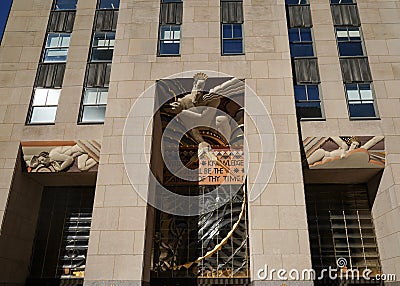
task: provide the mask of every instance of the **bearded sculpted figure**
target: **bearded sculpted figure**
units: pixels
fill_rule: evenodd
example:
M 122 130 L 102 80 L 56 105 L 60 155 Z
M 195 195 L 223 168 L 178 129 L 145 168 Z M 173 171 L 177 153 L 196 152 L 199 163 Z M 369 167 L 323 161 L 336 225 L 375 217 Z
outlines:
M 244 92 L 244 86 L 243 82 L 235 78 L 227 81 L 213 88 L 208 93 L 204 92 L 206 81 L 208 77 L 205 73 L 198 73 L 193 76 L 194 80 L 193 87 L 190 93 L 183 97 L 178 99 L 176 102 L 171 103 L 171 111 L 176 114 L 180 114 L 180 118 L 184 126 L 188 127 L 196 125 L 201 125 L 215 128 L 229 143 L 231 135 L 231 127 L 228 116 L 224 115 L 219 115 L 217 109 L 220 104 L 222 97 L 227 97 L 232 94 L 236 94 L 240 92 Z M 198 128 L 194 128 L 189 132 L 193 138 L 199 145 L 199 156 L 202 154 L 210 154 L 211 146 L 205 141 Z

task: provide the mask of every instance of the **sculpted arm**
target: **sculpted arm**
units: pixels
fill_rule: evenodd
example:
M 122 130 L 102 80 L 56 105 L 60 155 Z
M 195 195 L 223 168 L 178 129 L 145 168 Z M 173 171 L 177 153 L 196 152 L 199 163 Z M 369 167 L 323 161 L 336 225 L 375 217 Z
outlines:
M 361 148 L 368 150 L 369 149 L 376 145 L 376 144 L 384 139 L 384 136 L 376 136 L 374 137 L 370 140 L 360 147 Z

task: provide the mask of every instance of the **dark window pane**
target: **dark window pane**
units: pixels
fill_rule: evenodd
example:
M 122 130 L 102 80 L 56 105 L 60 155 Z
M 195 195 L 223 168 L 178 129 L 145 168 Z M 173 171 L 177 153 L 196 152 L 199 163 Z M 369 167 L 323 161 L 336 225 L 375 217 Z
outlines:
M 319 93 L 318 86 L 316 85 L 309 85 L 307 86 L 308 100 L 317 100 L 321 99 L 319 97 Z
M 290 44 L 290 48 L 291 56 L 294 57 L 305 57 L 314 56 L 313 47 L 312 43 L 308 43 L 310 44 Z
M 296 102 L 296 110 L 299 117 L 304 119 L 305 118 L 322 118 L 322 113 L 321 109 L 320 102 Z
M 77 0 L 57 0 L 55 4 L 54 10 L 76 10 L 77 2 Z
M 312 40 L 311 33 L 311 29 L 300 29 L 301 41 L 303 42 L 307 41 L 311 42 Z
M 334 4 L 349 4 L 353 3 L 353 0 L 331 0 L 331 2 L 329 3 Z
M 370 84 L 359 84 L 359 89 L 362 90 L 371 90 L 371 88 Z
M 306 4 L 307 4 L 307 0 L 286 0 L 285 3 L 291 5 Z
M 104 122 L 105 113 L 106 109 L 106 106 L 84 106 L 82 120 L 82 122 Z
M 160 51 L 159 51 L 161 55 L 179 55 L 179 49 L 180 45 L 178 41 L 178 43 L 167 43 L 167 41 L 161 41 L 160 44 Z
M 118 0 L 100 0 L 99 10 L 100 9 L 118 9 L 119 7 L 120 1 Z
M 233 27 L 233 38 L 242 38 L 242 25 L 240 24 L 234 24 Z
M 342 56 L 361 56 L 363 55 L 363 51 L 362 47 L 361 42 L 339 42 L 339 55 Z
M 357 90 L 357 84 L 346 84 L 346 90 Z
M 224 40 L 223 43 L 223 54 L 239 54 L 243 53 L 243 46 L 242 39 L 237 40 L 233 40 Z
M 230 24 L 224 24 L 223 27 L 223 38 L 232 38 L 232 25 Z
M 104 46 L 105 37 L 104 33 L 97 32 L 97 34 L 96 32 L 93 38 L 93 46 L 100 46 L 98 45 Z
M 289 38 L 289 42 L 298 42 L 300 41 L 299 32 L 298 34 L 298 29 L 296 28 L 292 28 L 288 30 Z
M 305 86 L 303 85 L 295 85 L 294 88 L 294 92 L 296 101 L 299 100 L 307 100 Z
M 350 101 L 349 106 L 350 117 L 376 117 L 374 106 L 373 102 L 369 103 L 364 103 L 360 104 L 356 103 L 351 103 Z
M 94 48 L 93 47 L 91 60 L 94 61 L 112 61 L 113 55 L 113 49 L 101 48 Z

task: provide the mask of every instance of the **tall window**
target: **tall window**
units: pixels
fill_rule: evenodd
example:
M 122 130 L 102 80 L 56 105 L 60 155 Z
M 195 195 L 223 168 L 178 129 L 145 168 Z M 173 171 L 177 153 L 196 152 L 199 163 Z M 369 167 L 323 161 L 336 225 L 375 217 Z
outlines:
M 38 66 L 36 78 L 32 95 L 31 103 L 27 117 L 26 124 L 51 124 L 55 122 L 57 108 L 65 72 L 67 58 L 70 42 L 71 33 L 73 29 L 76 11 L 77 0 L 53 0 L 52 10 L 48 22 L 45 43 L 42 50 L 42 56 Z
M 302 0 L 286 0 L 286 7 L 288 26 L 288 33 L 292 63 L 294 91 L 296 109 L 297 117 L 302 120 L 317 120 L 323 118 L 323 112 L 320 94 L 320 89 L 319 85 L 320 81 L 318 63 L 314 50 L 312 35 L 312 20 L 308 1 Z
M 243 2 L 238 0 L 230 0 L 232 1 L 221 0 L 221 39 L 222 55 L 235 55 L 244 53 L 243 32 L 243 24 L 244 20 L 243 15 Z
M 158 56 L 169 56 L 180 55 L 181 31 L 182 18 L 183 8 L 182 1 L 178 0 L 162 0 L 160 4 L 160 15 L 158 50 Z
M 56 113 L 61 89 L 50 89 L 36 88 L 34 92 L 33 99 L 30 112 L 31 112 L 30 123 L 43 124 L 47 124 L 55 122 Z
M 78 122 L 87 124 L 102 123 L 104 122 L 107 103 L 109 82 L 115 42 L 115 35 L 117 24 L 120 0 L 98 0 L 96 13 L 93 28 L 93 35 L 92 39 L 91 52 L 88 60 L 83 91 L 82 94 L 81 104 Z
M 358 12 L 358 8 L 354 1 L 337 1 L 331 0 L 331 9 L 332 17 L 335 28 L 339 59 L 341 68 L 349 116 L 352 119 L 364 119 L 377 118 L 377 108 L 372 87 L 372 77 L 366 52 L 363 47 L 363 42 L 361 30 L 361 24 Z
M 44 53 L 43 60 L 44 63 L 51 62 L 66 62 L 70 41 L 70 34 L 68 33 L 63 34 L 59 33 L 52 33 L 48 34 Z
M 79 0 L 55 0 L 54 3 L 53 10 L 76 10 L 77 2 Z

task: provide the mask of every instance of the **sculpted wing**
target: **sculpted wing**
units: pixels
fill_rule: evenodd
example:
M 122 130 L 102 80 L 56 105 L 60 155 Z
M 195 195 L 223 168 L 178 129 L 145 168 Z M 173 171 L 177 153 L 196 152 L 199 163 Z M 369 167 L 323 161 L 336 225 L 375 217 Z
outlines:
M 245 85 L 244 82 L 236 78 L 233 78 L 211 89 L 209 93 L 203 95 L 198 101 L 200 103 L 206 103 L 215 99 L 217 99 L 223 97 L 231 97 L 231 96 L 239 94 L 244 93 L 245 89 Z

